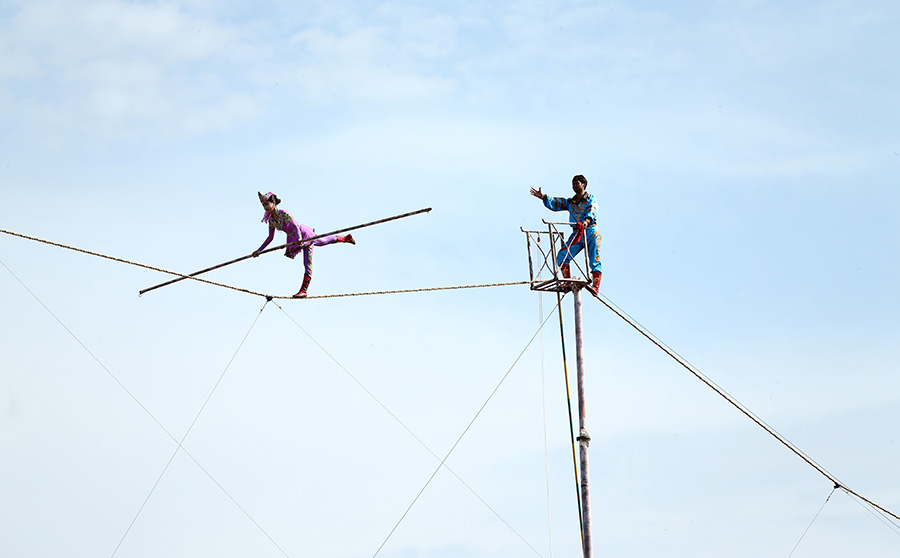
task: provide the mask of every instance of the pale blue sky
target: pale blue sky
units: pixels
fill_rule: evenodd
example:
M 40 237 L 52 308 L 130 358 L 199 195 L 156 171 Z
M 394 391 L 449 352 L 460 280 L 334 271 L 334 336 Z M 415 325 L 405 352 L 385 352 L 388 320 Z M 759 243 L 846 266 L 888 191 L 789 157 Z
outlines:
M 256 191 L 276 191 L 297 219 L 323 232 L 425 207 L 433 212 L 358 232 L 358 245 L 320 248 L 311 294 L 527 280 L 524 228 L 552 215 L 527 193 L 531 187 L 566 196 L 572 174 L 585 174 L 599 203 L 605 294 L 854 490 L 896 512 L 900 506 L 895 477 L 900 422 L 898 244 L 900 6 L 892 2 L 657 2 L 379 2 L 0 1 L 0 228 L 186 273 L 249 253 L 266 237 Z M 0 554 L 7 556 L 372 556 L 431 474 L 437 462 L 348 375 L 348 371 L 438 455 L 446 453 L 540 325 L 539 297 L 524 286 L 375 297 L 278 302 L 286 312 L 249 295 L 186 281 L 137 298 L 137 291 L 167 279 L 156 273 L 0 234 L 0 448 Z M 595 301 L 586 300 L 585 321 L 596 556 L 788 556 L 832 489 L 823 478 Z M 447 463 L 534 548 L 534 552 L 446 470 L 439 473 L 378 556 L 410 558 L 579 555 L 557 321 L 552 317 Z M 797 548 L 793 557 L 889 556 L 900 551 L 898 532 L 837 491 Z M 272 254 L 209 274 L 212 280 L 279 295 L 297 291 L 301 265 Z M 117 551 L 117 547 L 176 446 L 111 374 L 176 438 L 183 436 L 227 365 L 226 374 L 184 445 L 277 544 L 268 539 L 188 457 L 179 452 Z M 552 552 L 548 529 L 541 372 L 546 374 Z M 564 300 L 567 342 L 573 368 L 571 300 Z

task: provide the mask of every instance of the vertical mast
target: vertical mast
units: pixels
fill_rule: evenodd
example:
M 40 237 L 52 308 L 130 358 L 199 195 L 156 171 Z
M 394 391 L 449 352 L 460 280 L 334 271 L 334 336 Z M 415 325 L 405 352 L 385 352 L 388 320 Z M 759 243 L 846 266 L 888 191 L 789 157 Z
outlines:
M 583 352 L 582 319 L 580 290 L 590 283 L 578 277 L 572 278 L 563 275 L 557 262 L 557 257 L 567 253 L 571 256 L 570 248 L 564 240 L 564 235 L 557 229 L 557 225 L 576 225 L 570 222 L 558 223 L 544 221 L 548 228 L 546 233 L 521 229 L 526 235 L 529 260 L 529 275 L 532 290 L 562 293 L 573 292 L 576 351 L 578 409 L 579 417 L 579 432 L 577 437 L 580 453 L 579 465 L 575 464 L 576 459 L 573 438 L 573 464 L 576 468 L 576 478 L 579 501 L 583 554 L 584 558 L 593 558 L 592 544 L 588 463 L 588 448 L 590 440 L 585 423 L 586 416 L 584 359 Z M 588 277 L 589 264 L 585 250 L 583 266 L 576 259 L 571 259 L 576 268 Z M 540 243 L 541 234 L 546 234 L 549 238 L 549 246 Z M 564 363 L 567 397 L 569 393 L 568 373 Z M 571 431 L 574 436 L 574 425 L 570 406 L 569 417 Z M 533 265 L 532 250 L 539 256 L 537 266 Z M 544 269 L 550 273 L 550 278 L 540 277 Z M 560 327 L 562 336 L 562 316 L 560 312 Z M 563 358 L 565 362 L 565 345 L 563 345 Z M 580 480 L 578 473 L 580 467 Z
M 579 434 L 577 438 L 579 445 L 581 478 L 580 479 L 582 513 L 583 547 L 584 558 L 592 558 L 590 499 L 588 457 L 588 448 L 590 440 L 585 423 L 585 389 L 581 299 L 580 292 L 582 287 L 578 286 L 574 288 L 574 316 L 575 332 L 577 379 L 578 408 L 579 412 Z

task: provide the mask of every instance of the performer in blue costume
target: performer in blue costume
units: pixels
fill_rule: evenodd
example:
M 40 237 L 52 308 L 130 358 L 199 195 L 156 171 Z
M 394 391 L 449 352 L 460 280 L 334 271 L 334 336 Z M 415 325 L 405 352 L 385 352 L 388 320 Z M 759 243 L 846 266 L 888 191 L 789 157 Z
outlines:
M 582 175 L 575 175 L 572 180 L 572 188 L 576 195 L 571 198 L 550 197 L 542 193 L 540 188 L 532 188 L 530 192 L 533 196 L 540 198 L 548 209 L 555 211 L 568 211 L 573 231 L 565 245 L 557 255 L 557 263 L 564 278 L 570 278 L 570 269 L 569 264 L 575 255 L 579 254 L 587 246 L 588 260 L 592 276 L 592 283 L 588 287 L 595 295 L 598 291 L 602 275 L 599 251 L 601 236 L 596 228 L 596 201 L 592 194 L 587 193 L 587 179 Z

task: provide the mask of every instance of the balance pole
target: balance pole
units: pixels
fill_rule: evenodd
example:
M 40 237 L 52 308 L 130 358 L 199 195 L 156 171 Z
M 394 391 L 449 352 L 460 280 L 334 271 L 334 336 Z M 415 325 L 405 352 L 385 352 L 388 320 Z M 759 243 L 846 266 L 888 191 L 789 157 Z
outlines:
M 325 236 L 329 236 L 395 220 L 431 211 L 432 208 L 425 208 L 419 210 L 379 220 L 318 235 L 296 242 L 274 247 L 259 251 L 259 255 L 291 246 L 310 243 L 314 240 Z M 139 295 L 180 281 L 186 279 L 254 257 L 250 254 L 186 275 L 183 275 L 179 277 L 157 285 L 139 291 Z

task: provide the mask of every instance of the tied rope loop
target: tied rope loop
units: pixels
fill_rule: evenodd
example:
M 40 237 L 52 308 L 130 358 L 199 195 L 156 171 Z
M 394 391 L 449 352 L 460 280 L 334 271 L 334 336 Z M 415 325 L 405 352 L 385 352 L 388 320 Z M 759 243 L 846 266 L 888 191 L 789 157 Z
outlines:
M 573 246 L 583 239 L 586 226 L 585 221 L 579 221 L 576 225 L 577 232 L 570 243 L 566 247 L 567 251 Z

